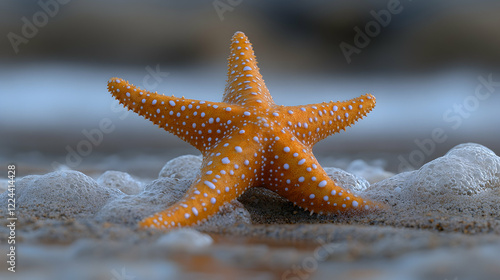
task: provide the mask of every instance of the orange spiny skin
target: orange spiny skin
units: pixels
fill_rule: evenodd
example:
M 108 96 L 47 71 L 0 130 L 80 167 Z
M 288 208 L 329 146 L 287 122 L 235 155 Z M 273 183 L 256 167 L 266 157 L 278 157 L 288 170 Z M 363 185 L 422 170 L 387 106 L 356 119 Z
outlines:
M 143 90 L 119 78 L 112 78 L 108 84 L 108 89 L 119 102 L 167 131 L 172 133 L 201 151 L 203 158 L 200 174 L 187 192 L 184 198 L 167 209 L 141 221 L 140 227 L 166 228 L 198 224 L 216 213 L 225 204 L 237 198 L 250 187 L 262 186 L 276 192 L 302 208 L 319 213 L 330 213 L 374 209 L 384 205 L 360 197 L 338 186 L 329 178 L 312 153 L 313 144 L 351 125 L 364 116 L 375 106 L 375 99 L 370 93 L 348 101 L 323 103 L 298 106 L 280 106 L 275 104 L 265 85 L 258 68 L 251 44 L 242 32 L 236 32 L 232 39 L 227 84 L 222 102 L 212 102 L 165 96 Z

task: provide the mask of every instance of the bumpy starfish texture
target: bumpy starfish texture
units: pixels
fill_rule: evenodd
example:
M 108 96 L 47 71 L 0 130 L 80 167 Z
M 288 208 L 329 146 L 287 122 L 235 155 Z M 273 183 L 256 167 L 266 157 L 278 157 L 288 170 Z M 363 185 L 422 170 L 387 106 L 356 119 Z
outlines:
M 323 103 L 298 106 L 281 106 L 275 104 L 260 74 L 251 44 L 242 32 L 236 32 L 232 39 L 229 59 L 228 79 L 222 102 L 213 102 L 166 96 L 143 90 L 119 78 L 112 78 L 108 84 L 108 89 L 119 102 L 167 131 L 172 133 L 200 150 L 203 156 L 203 161 L 199 175 L 187 192 L 184 198 L 167 209 L 141 221 L 139 226 L 159 228 L 193 225 L 204 221 L 217 212 L 225 204 L 237 198 L 250 187 L 263 186 L 277 193 L 312 213 L 330 213 L 374 209 L 384 205 L 360 197 L 336 185 L 318 163 L 312 152 L 313 145 L 328 136 L 346 128 L 367 114 L 375 105 L 375 99 L 370 93 L 348 101 Z

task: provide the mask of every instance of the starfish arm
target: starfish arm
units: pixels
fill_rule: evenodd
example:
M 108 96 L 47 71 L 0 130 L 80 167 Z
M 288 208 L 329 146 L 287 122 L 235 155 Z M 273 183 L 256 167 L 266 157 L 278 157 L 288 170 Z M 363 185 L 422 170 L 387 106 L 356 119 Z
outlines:
M 139 223 L 142 227 L 165 228 L 177 226 L 187 226 L 198 224 L 218 212 L 224 204 L 232 201 L 240 196 L 244 191 L 253 186 L 255 180 L 253 171 L 255 168 L 254 163 L 250 163 L 249 159 L 254 150 L 258 150 L 258 144 L 254 141 L 246 140 L 243 136 L 239 135 L 234 137 L 227 137 L 211 150 L 210 154 L 204 157 L 202 166 L 199 177 L 191 186 L 182 200 L 176 203 L 165 210 L 157 213 L 150 217 L 146 218 Z
M 221 139 L 230 127 L 230 125 L 236 116 L 243 114 L 242 109 L 238 106 L 220 102 L 213 102 L 167 96 L 143 90 L 133 85 L 122 79 L 116 78 L 112 78 L 108 83 L 108 91 L 122 104 L 160 127 L 184 140 L 195 147 L 203 153 L 210 146 Z
M 356 210 L 360 211 L 378 208 L 383 208 L 386 206 L 358 196 L 350 191 L 339 186 L 329 177 L 314 157 L 310 148 L 296 140 L 287 143 L 279 142 L 273 148 L 274 154 L 278 156 L 268 168 L 274 171 L 266 175 L 270 182 L 265 187 L 281 195 L 300 207 L 312 212 L 321 213 L 335 213 Z
M 345 129 L 353 124 L 358 120 L 362 118 L 374 108 L 376 101 L 374 96 L 370 94 L 366 94 L 356 98 L 341 102 L 326 102 L 301 106 L 295 106 L 277 107 L 280 115 L 284 116 L 283 125 L 287 125 L 298 139 L 310 146 L 331 135 Z
M 274 102 L 265 84 L 259 69 L 257 63 L 252 46 L 245 34 L 241 32 L 236 32 L 232 37 L 230 49 L 230 54 L 228 60 L 228 78 L 223 98 L 223 102 L 248 106 L 248 107 L 255 106 L 263 107 L 274 103 Z

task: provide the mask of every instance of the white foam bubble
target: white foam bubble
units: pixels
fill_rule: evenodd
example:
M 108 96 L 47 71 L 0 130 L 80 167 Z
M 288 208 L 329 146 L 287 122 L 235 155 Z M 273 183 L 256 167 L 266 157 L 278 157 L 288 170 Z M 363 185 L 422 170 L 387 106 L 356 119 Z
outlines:
M 133 178 L 128 173 L 117 171 L 107 171 L 101 175 L 96 181 L 102 186 L 119 190 L 126 194 L 132 195 L 133 194 L 137 194 L 142 191 L 141 183 Z
M 359 176 L 350 173 L 343 170 L 339 168 L 329 167 L 325 167 L 324 170 L 333 181 L 339 186 L 346 189 L 351 190 L 355 192 L 361 192 L 367 189 L 371 184 L 365 179 Z
M 160 172 L 159 177 L 169 177 L 181 179 L 191 179 L 197 176 L 202 163 L 202 156 L 188 155 L 184 155 L 179 157 L 178 157 L 171 160 L 166 163 Z
M 38 216 L 50 216 L 63 215 L 67 217 L 82 216 L 88 216 L 95 213 L 109 201 L 120 196 L 121 192 L 100 185 L 93 179 L 78 171 L 67 171 L 58 171 L 42 175 L 32 175 L 24 177 L 17 181 L 16 188 L 16 199 L 17 205 L 23 209 L 28 210 Z M 7 199 L 1 199 L 0 204 L 7 201 Z M 8 193 L 3 193 L 2 196 L 6 195 Z
M 500 158 L 487 148 L 478 144 L 468 143 L 459 145 L 450 150 L 447 154 L 424 165 L 419 170 L 401 173 L 393 177 L 374 184 L 367 192 L 378 200 L 387 201 L 397 210 L 402 212 L 423 213 L 427 211 L 445 211 L 449 213 L 461 215 L 468 211 L 471 215 L 479 215 L 491 213 L 498 215 L 500 208 Z
M 142 219 L 157 212 L 164 210 L 177 201 L 181 199 L 192 182 L 188 180 L 180 180 L 173 178 L 160 178 L 146 185 L 141 193 L 133 195 L 128 195 L 120 197 L 111 201 L 105 205 L 103 207 L 96 216 L 96 220 L 116 223 L 135 224 Z

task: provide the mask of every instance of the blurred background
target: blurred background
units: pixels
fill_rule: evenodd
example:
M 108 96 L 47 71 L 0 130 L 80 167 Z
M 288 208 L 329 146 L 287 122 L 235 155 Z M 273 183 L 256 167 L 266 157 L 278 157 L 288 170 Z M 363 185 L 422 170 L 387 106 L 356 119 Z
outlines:
M 500 2 L 491 0 L 467 1 L 448 0 L 440 1 L 275 1 L 223 0 L 207 1 L 42 0 L 38 1 L 0 1 L 0 8 L 0 119 L 0 164 L 17 163 L 20 174 L 44 173 L 65 166 L 72 169 L 101 172 L 110 169 L 127 171 L 137 175 L 155 175 L 166 160 L 178 155 L 198 152 L 185 143 L 140 117 L 121 108 L 106 90 L 107 79 L 117 76 L 149 90 L 166 94 L 220 102 L 226 81 L 226 63 L 231 35 L 242 30 L 252 42 L 263 77 L 277 104 L 293 105 L 350 99 L 368 92 L 377 96 L 377 107 L 368 116 L 346 131 L 323 140 L 314 149 L 321 164 L 341 166 L 359 157 L 370 162 L 382 161 L 385 167 L 394 172 L 411 169 L 442 155 L 455 145 L 465 142 L 478 142 L 500 153 L 500 124 L 498 110 L 500 103 Z M 102 132 L 102 122 L 111 122 L 112 132 Z

